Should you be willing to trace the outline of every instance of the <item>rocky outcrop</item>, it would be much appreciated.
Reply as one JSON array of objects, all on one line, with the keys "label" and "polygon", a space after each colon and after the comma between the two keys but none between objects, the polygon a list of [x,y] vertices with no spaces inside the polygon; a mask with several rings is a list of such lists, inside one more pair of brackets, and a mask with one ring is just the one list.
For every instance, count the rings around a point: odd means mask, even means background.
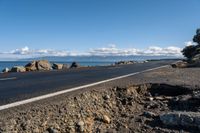
[{"label": "rocky outcrop", "polygon": [[26,70],[29,71],[44,70],[51,70],[52,68],[50,63],[48,62],[50,61],[44,60],[40,60],[36,61],[33,61],[29,63],[26,65],[25,66]]},{"label": "rocky outcrop", "polygon": [[133,64],[136,62],[132,61],[118,61],[120,62],[115,62],[115,65],[120,65]]},{"label": "rocky outcrop", "polygon": [[52,68],[58,70],[64,69],[63,68],[63,64],[55,63],[54,62]]},{"label": "rocky outcrop", "polygon": [[33,61],[28,63],[28,64],[25,65],[25,67],[21,66],[14,66],[10,71],[9,68],[6,68],[2,71],[3,73],[8,72],[18,72],[33,71],[46,71],[54,69],[57,70],[65,69],[74,68],[78,68],[81,66],[76,62],[72,62],[71,66],[67,64],[53,63],[53,65],[51,65],[51,63],[47,60],[36,60],[38,61]]},{"label": "rocky outcrop", "polygon": [[23,66],[15,66],[11,68],[10,72],[26,72],[26,68]]}]

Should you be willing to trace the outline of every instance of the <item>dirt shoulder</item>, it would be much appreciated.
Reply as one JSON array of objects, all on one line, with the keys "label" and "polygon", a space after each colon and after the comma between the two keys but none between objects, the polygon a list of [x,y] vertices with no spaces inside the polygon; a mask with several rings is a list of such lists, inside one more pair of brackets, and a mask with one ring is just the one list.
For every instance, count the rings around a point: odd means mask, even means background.
[{"label": "dirt shoulder", "polygon": [[[191,127],[186,128],[182,123],[175,125],[170,125],[161,121],[162,114],[168,113],[172,111],[184,111],[197,112],[199,108],[193,108],[195,101],[191,101],[192,97],[194,100],[194,92],[197,95],[200,88],[200,81],[199,77],[200,73],[200,68],[192,68],[176,69],[169,67],[157,70],[140,74],[126,78],[106,83],[96,86],[65,94],[55,97],[32,103],[6,110],[0,111],[0,132],[33,132],[37,133],[50,132],[56,133],[57,132],[172,132],[170,131],[177,132],[181,131],[186,132],[194,132],[199,127],[194,127],[193,130],[190,130]],[[191,107],[183,107],[184,102],[181,97],[185,98],[187,97]]]}]

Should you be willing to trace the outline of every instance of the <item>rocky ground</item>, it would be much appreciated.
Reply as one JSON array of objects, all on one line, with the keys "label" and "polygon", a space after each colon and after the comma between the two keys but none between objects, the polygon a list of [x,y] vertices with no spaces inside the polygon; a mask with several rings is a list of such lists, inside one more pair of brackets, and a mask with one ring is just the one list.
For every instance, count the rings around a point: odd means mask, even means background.
[{"label": "rocky ground", "polygon": [[118,132],[122,133],[137,132],[151,133],[152,132],[178,133],[193,132],[200,132],[200,112],[199,114],[200,106],[200,84],[199,80],[200,68],[189,68],[181,69],[168,67],[158,70],[137,75],[95,87],[86,89],[82,91],[71,94],[65,95],[23,106],[18,108],[6,110],[0,112],[0,132],[5,133],[49,133],[91,132],[102,133],[107,132],[111,133]]}]

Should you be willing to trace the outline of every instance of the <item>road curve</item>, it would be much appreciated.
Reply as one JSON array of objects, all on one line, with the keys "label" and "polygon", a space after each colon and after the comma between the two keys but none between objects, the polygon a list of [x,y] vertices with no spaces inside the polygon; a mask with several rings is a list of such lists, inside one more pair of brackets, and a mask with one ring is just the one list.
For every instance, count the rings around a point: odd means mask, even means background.
[{"label": "road curve", "polygon": [[0,105],[3,105],[22,100],[31,98],[42,95],[59,91],[68,89],[79,86],[86,85],[92,83],[121,76],[126,75],[132,73],[139,72],[161,66],[168,65],[176,61],[172,60],[166,60],[162,61],[153,61],[145,63],[129,65],[111,66],[107,66],[95,67],[79,69],[73,69],[58,71],[33,72],[19,73],[12,73],[0,74]]}]

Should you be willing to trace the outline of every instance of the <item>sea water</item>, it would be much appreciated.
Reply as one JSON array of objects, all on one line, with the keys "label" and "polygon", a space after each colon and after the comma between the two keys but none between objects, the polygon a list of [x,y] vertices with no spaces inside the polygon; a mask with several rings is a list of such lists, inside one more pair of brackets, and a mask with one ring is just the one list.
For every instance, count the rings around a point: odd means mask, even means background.
[{"label": "sea water", "polygon": [[[0,73],[4,68],[8,68],[10,69],[14,66],[24,66],[30,62],[31,61],[0,61]],[[101,66],[113,64],[115,62],[78,62],[78,64],[80,64],[82,66]],[[69,64],[69,65],[73,62],[55,62],[58,63],[65,64]],[[53,63],[52,61],[51,63]]]}]

